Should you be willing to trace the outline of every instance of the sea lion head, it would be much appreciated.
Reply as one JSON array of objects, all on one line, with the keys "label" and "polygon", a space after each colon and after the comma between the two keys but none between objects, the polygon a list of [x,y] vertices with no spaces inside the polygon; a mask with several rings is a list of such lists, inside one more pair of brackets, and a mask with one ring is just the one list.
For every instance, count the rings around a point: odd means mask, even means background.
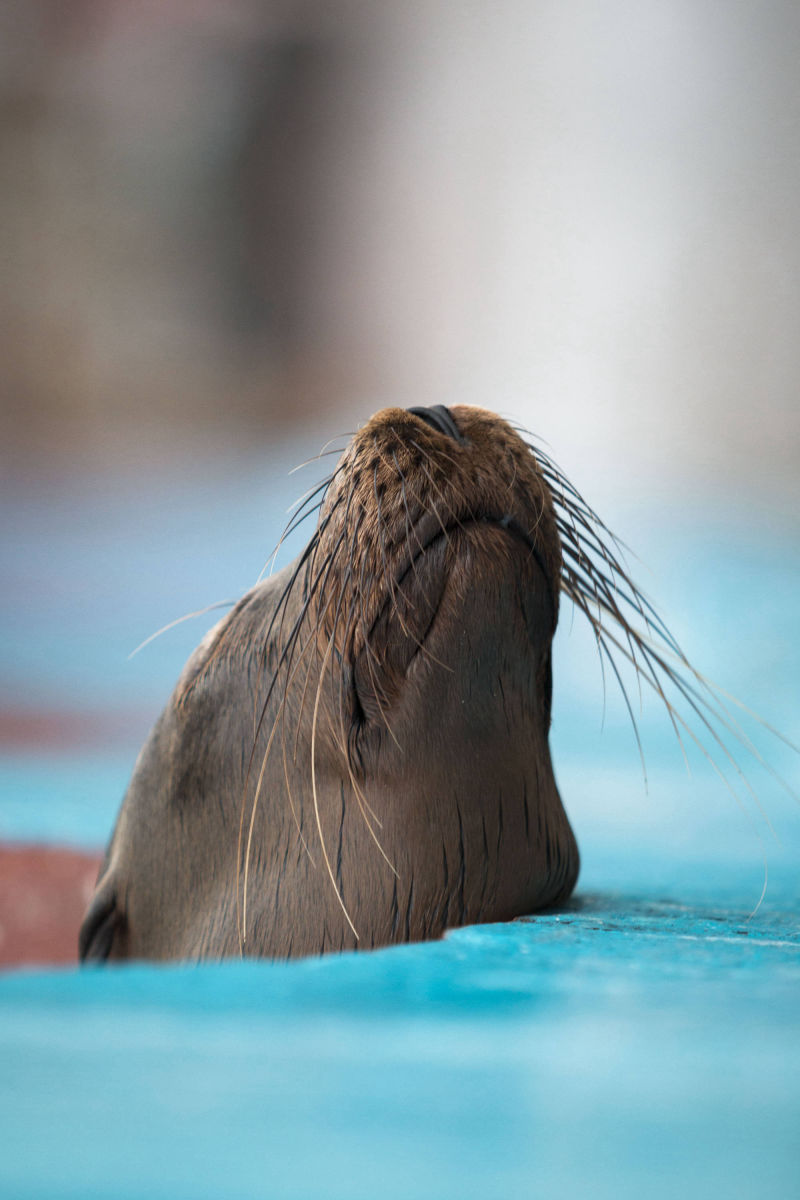
[{"label": "sea lion head", "polygon": [[240,953],[279,957],[437,937],[449,926],[511,918],[566,899],[576,882],[578,850],[556,787],[548,743],[552,686],[551,649],[563,583],[561,540],[547,465],[508,423],[481,408],[386,409],[369,420],[352,439],[333,472],[294,519],[318,507],[317,528],[298,560],[244,596],[194,653],[137,763],[81,935],[81,957],[220,957]]},{"label": "sea lion head", "polygon": [[723,738],[730,732],[752,750],[720,696],[690,664],[668,629],[627,573],[621,545],[536,441],[482,408],[384,409],[354,435],[330,476],[301,505],[289,528],[317,511],[317,528],[297,560],[247,593],[197,648],[138,760],[81,934],[81,957],[218,958],[239,953],[283,957],[437,937],[452,925],[509,919],[567,899],[578,877],[578,850],[555,782],[548,741],[552,687],[551,647],[563,592],[591,625],[601,654],[628,699],[618,661],[659,696],[679,738],[693,713],[740,774]]}]

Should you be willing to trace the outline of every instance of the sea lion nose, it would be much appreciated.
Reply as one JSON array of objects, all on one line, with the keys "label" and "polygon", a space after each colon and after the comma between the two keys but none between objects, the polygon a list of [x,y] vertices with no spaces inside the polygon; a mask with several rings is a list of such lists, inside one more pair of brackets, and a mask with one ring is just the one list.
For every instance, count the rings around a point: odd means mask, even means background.
[{"label": "sea lion nose", "polygon": [[410,407],[408,411],[417,416],[439,432],[449,437],[460,444],[465,444],[467,440],[459,430],[449,409],[442,405]]}]

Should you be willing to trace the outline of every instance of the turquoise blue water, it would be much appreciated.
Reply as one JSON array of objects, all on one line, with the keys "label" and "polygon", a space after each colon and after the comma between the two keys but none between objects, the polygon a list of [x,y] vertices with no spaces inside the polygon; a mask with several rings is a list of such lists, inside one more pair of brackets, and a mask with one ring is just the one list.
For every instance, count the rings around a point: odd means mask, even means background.
[{"label": "turquoise blue water", "polygon": [[[0,975],[0,1197],[383,1197],[652,1196],[795,1197],[800,1170],[800,821],[797,803],[751,758],[748,772],[773,831],[732,770],[735,799],[697,750],[689,749],[689,776],[667,721],[645,697],[640,716],[647,786],[624,708],[609,686],[606,707],[591,641],[565,610],[556,651],[553,756],[559,783],[582,849],[583,871],[576,901],[565,911],[511,924],[457,931],[441,943],[294,964],[17,972]],[[253,580],[279,530],[282,498],[265,491],[253,470],[172,492],[154,484],[121,494],[118,480],[57,495],[6,496],[15,537],[2,551],[0,663],[11,703],[28,710],[124,714],[113,734],[69,747],[7,745],[0,761],[0,836],[98,847],[107,835],[141,740],[204,626],[200,620],[166,635],[129,662],[126,654],[153,630],[185,611],[237,594]],[[702,531],[674,514],[672,539],[650,535],[647,514],[635,514],[633,541],[654,571],[642,583],[657,596],[697,664],[798,741],[800,557],[793,544],[730,518]],[[799,790],[798,756],[751,722],[746,726],[772,764]]]}]

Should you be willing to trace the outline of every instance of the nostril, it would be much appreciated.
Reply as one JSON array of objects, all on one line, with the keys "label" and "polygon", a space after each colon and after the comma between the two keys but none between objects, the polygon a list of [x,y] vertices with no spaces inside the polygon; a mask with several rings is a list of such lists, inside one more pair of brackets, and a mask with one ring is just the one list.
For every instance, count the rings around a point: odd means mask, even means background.
[{"label": "nostril", "polygon": [[466,444],[467,440],[460,431],[449,409],[442,405],[426,407],[422,406],[408,408],[409,412],[417,416],[432,428],[461,444]]}]

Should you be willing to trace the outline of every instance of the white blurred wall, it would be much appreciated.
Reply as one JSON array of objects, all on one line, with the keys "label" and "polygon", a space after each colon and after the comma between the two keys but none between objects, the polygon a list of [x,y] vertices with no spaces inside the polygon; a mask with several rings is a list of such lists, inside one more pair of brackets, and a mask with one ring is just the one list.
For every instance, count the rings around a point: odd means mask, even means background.
[{"label": "white blurred wall", "polygon": [[351,277],[344,310],[335,286],[329,295],[329,322],[358,328],[379,353],[394,394],[438,401],[465,398],[512,412],[544,436],[585,476],[607,460],[645,480],[650,473],[709,474],[717,487],[772,492],[796,501],[800,416],[800,6],[777,4],[511,2],[405,6],[384,28],[369,84],[377,109],[366,109],[352,173],[342,180],[344,218],[331,247],[330,281],[345,279],[348,257],[362,265]]}]

